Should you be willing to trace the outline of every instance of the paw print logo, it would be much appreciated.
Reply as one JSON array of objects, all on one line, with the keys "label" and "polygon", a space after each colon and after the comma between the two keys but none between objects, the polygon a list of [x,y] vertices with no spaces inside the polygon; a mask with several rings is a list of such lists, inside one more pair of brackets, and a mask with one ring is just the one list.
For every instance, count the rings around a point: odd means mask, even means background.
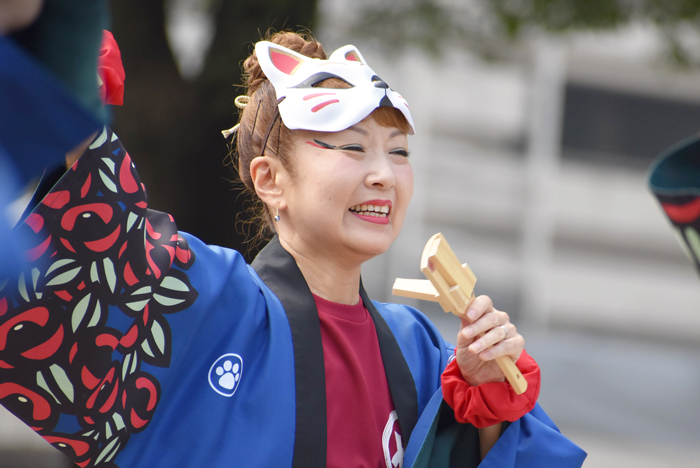
[{"label": "paw print logo", "polygon": [[214,362],[210,369],[208,378],[209,383],[213,390],[223,396],[230,397],[235,393],[241,381],[243,366],[243,359],[237,354],[230,353],[221,356]]}]

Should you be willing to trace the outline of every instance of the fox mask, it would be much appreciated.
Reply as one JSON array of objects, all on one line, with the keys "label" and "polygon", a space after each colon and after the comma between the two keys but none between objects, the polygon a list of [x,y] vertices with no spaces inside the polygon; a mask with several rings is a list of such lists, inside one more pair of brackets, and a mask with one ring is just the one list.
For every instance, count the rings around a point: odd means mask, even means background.
[{"label": "fox mask", "polygon": [[[275,89],[281,118],[287,128],[327,132],[342,131],[366,118],[372,111],[381,106],[391,106],[402,112],[411,127],[410,135],[415,132],[414,126],[406,100],[392,89],[369,67],[357,48],[351,45],[347,45],[338,49],[326,60],[310,58],[279,45],[266,41],[260,41],[255,47],[257,57],[263,71]],[[349,84],[351,88],[322,88],[313,86],[327,78],[338,78]]]}]

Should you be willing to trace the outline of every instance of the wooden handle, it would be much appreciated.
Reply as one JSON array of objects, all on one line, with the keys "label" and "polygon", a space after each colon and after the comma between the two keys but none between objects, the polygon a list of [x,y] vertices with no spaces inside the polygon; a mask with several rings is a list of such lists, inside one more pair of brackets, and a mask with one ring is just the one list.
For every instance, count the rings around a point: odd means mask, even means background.
[{"label": "wooden handle", "polygon": [[[414,280],[396,279],[393,290],[394,294],[403,296],[432,301],[437,301],[446,312],[450,312],[462,318],[466,318],[466,311],[469,305],[474,298],[473,290],[476,282],[476,277],[467,264],[461,264],[447,243],[442,234],[438,233],[433,236],[425,246],[421,260],[421,270],[428,279],[429,283],[424,280]],[[527,390],[527,382],[511,358],[506,355],[495,359],[497,364],[516,393],[521,394]]]},{"label": "wooden handle", "polygon": [[516,394],[520,395],[526,391],[528,386],[527,382],[517,367],[514,361],[508,356],[502,356],[495,359],[497,364],[514,390]]}]

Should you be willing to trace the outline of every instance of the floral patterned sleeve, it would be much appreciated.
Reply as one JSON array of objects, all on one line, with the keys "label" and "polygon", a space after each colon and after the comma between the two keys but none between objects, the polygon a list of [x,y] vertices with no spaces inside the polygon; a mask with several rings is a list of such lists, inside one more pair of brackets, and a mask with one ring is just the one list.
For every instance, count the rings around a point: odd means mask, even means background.
[{"label": "floral patterned sleeve", "polygon": [[198,296],[186,273],[194,261],[194,256],[169,215],[147,209],[146,195],[128,155],[113,132],[106,127],[78,162],[59,182],[17,229],[30,243],[28,267],[17,277],[0,281],[0,402],[13,413],[80,466],[115,466],[112,461],[131,436],[147,427],[159,401],[161,391],[159,381],[153,374],[171,364],[171,334],[166,315],[180,312],[190,306]]}]

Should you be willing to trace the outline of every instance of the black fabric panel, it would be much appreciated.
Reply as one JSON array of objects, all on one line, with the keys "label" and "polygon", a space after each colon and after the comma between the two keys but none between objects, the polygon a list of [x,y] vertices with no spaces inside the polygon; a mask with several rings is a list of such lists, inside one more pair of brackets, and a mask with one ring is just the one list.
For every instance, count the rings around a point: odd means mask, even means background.
[{"label": "black fabric panel", "polygon": [[260,277],[278,298],[284,307],[290,325],[293,343],[295,369],[296,421],[293,468],[324,468],[326,463],[327,419],[326,413],[325,372],[320,324],[314,299],[309,288],[294,259],[280,244],[276,235],[257,256],[252,265]]},{"label": "black fabric panel", "polygon": [[394,336],[386,322],[376,309],[368,297],[362,285],[360,285],[360,294],[363,302],[374,322],[386,375],[392,399],[398,415],[399,424],[401,429],[404,448],[407,444],[418,417],[417,398],[416,386],[409,368]]}]

